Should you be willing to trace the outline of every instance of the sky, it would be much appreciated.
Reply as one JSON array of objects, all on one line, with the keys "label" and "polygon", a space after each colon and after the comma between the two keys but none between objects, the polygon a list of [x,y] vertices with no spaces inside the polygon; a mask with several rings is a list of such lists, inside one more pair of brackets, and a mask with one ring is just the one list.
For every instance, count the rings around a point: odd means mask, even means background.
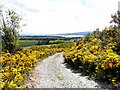
[{"label": "sky", "polygon": [[20,29],[20,34],[23,35],[33,35],[50,34],[67,33],[78,32],[93,31],[97,28],[99,28],[101,30],[105,28],[106,27],[110,26],[111,14],[113,14],[117,12],[118,8],[118,4],[119,0],[0,0],[1,4],[5,8],[13,9],[14,10],[20,15],[21,15],[23,20],[22,20],[21,24],[26,24],[26,26],[21,27],[22,31]]}]

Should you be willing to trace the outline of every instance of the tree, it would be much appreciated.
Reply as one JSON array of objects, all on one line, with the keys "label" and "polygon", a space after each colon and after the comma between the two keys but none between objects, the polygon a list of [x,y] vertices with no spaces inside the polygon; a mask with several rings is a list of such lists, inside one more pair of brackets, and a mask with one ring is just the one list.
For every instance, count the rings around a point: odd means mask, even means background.
[{"label": "tree", "polygon": [[116,26],[120,27],[120,11],[116,11],[118,12],[113,15],[111,15],[112,21],[111,19],[110,23],[114,23],[117,24],[113,26],[117,27]]},{"label": "tree", "polygon": [[[116,11],[118,12],[111,16],[112,18],[112,19],[110,23],[114,23],[113,28],[112,34],[113,33],[114,33],[114,37],[116,42],[117,42],[117,50],[115,51],[120,51],[120,11]],[[120,52],[119,53],[120,55]]]},{"label": "tree", "polygon": [[18,30],[20,27],[20,23],[21,19],[19,15],[14,11],[12,10],[8,10],[4,12],[2,11],[4,10],[0,10],[0,20],[1,24],[0,28],[0,32],[2,36],[2,48],[3,50],[7,50],[11,53],[13,53],[16,49],[18,45],[17,42],[19,38],[19,34]]}]

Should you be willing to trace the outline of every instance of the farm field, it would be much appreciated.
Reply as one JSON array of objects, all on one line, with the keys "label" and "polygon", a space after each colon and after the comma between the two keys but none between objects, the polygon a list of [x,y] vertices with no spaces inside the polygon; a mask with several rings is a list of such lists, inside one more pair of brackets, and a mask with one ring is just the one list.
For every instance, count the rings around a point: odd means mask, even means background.
[{"label": "farm field", "polygon": [[58,36],[60,37],[56,36],[21,36],[19,41],[18,41],[20,46],[25,47],[33,46],[40,45],[49,45],[62,43],[69,42],[69,40],[75,40],[81,37],[73,37],[69,38],[63,37]]},{"label": "farm field", "polygon": [[21,46],[26,47],[24,46],[28,47],[27,46],[37,45],[38,43],[38,41],[36,40],[20,40],[18,41],[20,45]]}]

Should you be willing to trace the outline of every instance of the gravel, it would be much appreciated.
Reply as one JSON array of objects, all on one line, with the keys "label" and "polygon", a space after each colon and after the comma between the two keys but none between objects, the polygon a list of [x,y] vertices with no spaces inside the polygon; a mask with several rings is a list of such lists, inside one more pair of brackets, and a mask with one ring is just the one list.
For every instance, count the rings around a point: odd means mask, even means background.
[{"label": "gravel", "polygon": [[79,73],[73,73],[70,69],[66,68],[66,64],[62,62],[64,62],[64,57],[63,59],[62,53],[56,53],[55,55],[51,56],[50,56],[42,61],[43,62],[38,63],[38,64],[31,73],[26,81],[26,85],[25,83],[24,87],[29,88],[57,88],[109,88],[107,87],[112,88],[109,85],[96,82],[94,80],[90,80],[89,81],[88,76],[81,76],[81,74]]}]

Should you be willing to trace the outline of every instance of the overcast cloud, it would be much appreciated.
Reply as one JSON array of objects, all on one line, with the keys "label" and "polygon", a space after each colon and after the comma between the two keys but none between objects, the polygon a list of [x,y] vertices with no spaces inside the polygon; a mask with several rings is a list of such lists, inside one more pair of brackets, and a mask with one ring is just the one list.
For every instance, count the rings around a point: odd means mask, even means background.
[{"label": "overcast cloud", "polygon": [[0,0],[1,4],[6,8],[10,8],[15,10],[20,14],[22,14],[23,22],[27,24],[27,26],[22,27],[22,31],[21,34],[38,34],[36,35],[43,34],[48,34],[65,33],[75,32],[92,31],[96,29],[96,28],[100,28],[101,30],[110,25],[109,23],[111,19],[111,14],[115,14],[118,9],[118,1],[120,0]]}]

